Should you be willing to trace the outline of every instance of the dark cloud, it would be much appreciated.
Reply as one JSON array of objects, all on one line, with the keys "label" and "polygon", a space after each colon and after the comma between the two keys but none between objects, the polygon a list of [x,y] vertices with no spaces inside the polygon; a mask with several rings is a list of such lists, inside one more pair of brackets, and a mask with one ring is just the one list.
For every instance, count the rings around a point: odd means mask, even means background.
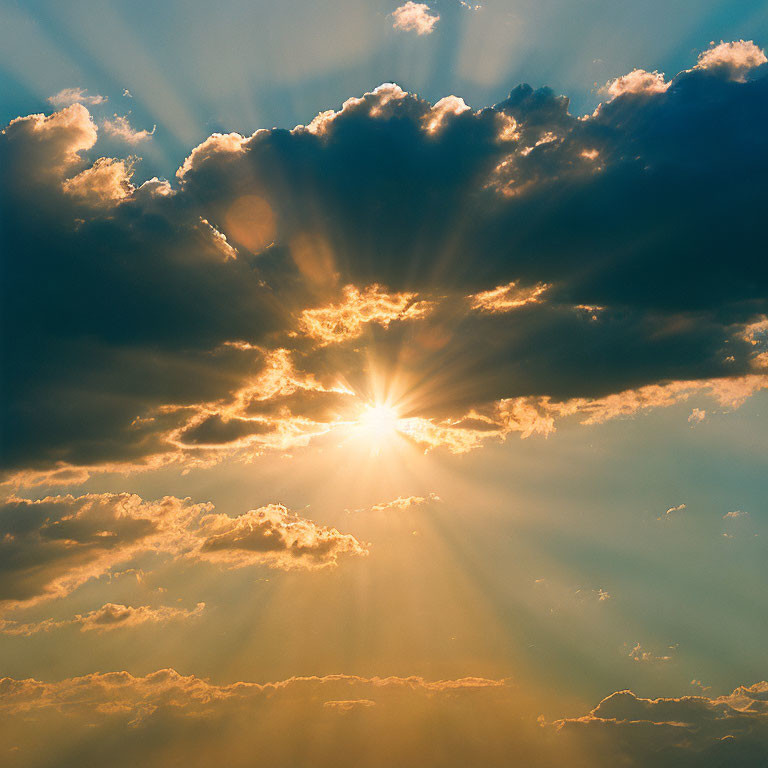
[{"label": "dark cloud", "polygon": [[468,413],[491,413],[511,397],[558,403],[557,413],[574,412],[571,404],[672,382],[730,382],[765,374],[764,341],[747,330],[768,312],[768,277],[762,223],[768,165],[768,67],[758,47],[742,41],[710,48],[693,68],[671,79],[638,70],[608,86],[609,99],[585,119],[570,115],[566,97],[520,85],[501,104],[475,112],[452,96],[434,105],[387,84],[292,131],[263,129],[248,137],[215,134],[189,154],[175,187],[154,179],[136,188],[128,161],[83,159],[96,140],[96,128],[83,104],[14,121],[0,136],[3,255],[3,464],[6,474],[123,465],[155,466],[170,460],[210,461],[228,446],[253,452],[300,442],[352,417],[370,391],[371,372],[405,381],[408,416],[441,421],[420,427],[455,428]]},{"label": "dark cloud", "polygon": [[605,699],[590,713],[583,717],[559,721],[555,724],[564,737],[600,754],[606,764],[619,764],[639,768],[647,766],[695,768],[745,768],[765,764],[768,759],[768,683],[762,682],[751,686],[737,688],[731,695],[714,698],[691,696],[676,698],[643,699],[628,691],[616,692]]}]

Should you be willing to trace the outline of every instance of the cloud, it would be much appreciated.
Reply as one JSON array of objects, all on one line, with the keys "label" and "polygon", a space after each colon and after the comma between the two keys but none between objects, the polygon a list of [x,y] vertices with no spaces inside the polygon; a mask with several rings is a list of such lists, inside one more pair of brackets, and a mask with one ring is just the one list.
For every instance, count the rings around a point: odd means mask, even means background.
[{"label": "cloud", "polygon": [[643,648],[639,642],[633,647],[632,647],[628,655],[633,660],[637,662],[649,664],[655,664],[668,662],[672,660],[672,656],[667,654],[656,654]]},{"label": "cloud", "polygon": [[119,604],[107,603],[100,608],[84,614],[78,614],[72,619],[60,621],[48,619],[39,622],[25,623],[0,619],[0,634],[25,637],[43,632],[48,632],[70,626],[79,626],[82,632],[94,631],[100,633],[122,628],[129,628],[145,624],[157,624],[175,620],[184,620],[199,616],[205,608],[205,603],[200,602],[194,609],[188,610],[166,606],[155,608],[146,605],[134,607]]},{"label": "cloud", "polygon": [[196,557],[214,562],[220,562],[234,568],[264,563],[284,569],[303,568],[313,569],[336,565],[339,557],[343,555],[366,555],[368,550],[350,534],[342,534],[333,528],[325,528],[291,513],[281,505],[268,505],[233,518],[223,514],[210,514],[202,517],[196,536],[202,540]]},{"label": "cloud", "polygon": [[[167,497],[157,501],[145,501],[133,494],[103,494],[51,496],[36,501],[12,497],[0,503],[0,603],[10,607],[35,603],[45,599],[67,595],[91,578],[96,578],[148,551],[172,557],[185,557],[222,563],[234,568],[263,564],[270,567],[311,569],[336,565],[340,555],[366,555],[366,548],[353,537],[292,514],[282,505],[270,505],[233,517],[215,512],[212,504],[193,504],[190,500]],[[127,608],[134,619],[145,610]],[[98,617],[94,615],[85,623],[98,623]]]},{"label": "cloud", "polygon": [[[244,681],[220,684],[165,668],[141,677],[124,672],[97,673],[53,682],[5,677],[0,682],[0,748],[20,747],[17,765],[51,764],[49,749],[59,767],[110,763],[118,768],[139,764],[157,768],[170,762],[203,768],[226,749],[228,764],[236,768],[253,764],[253,756],[276,768],[310,763],[317,766],[427,766],[506,765],[511,756],[532,768],[592,768],[597,765],[630,765],[636,768],[724,765],[745,768],[763,764],[768,753],[768,682],[738,688],[728,696],[643,699],[628,691],[615,691],[584,716],[534,724],[526,691],[505,680],[471,677],[431,682],[422,677],[367,677],[340,674],[295,678],[263,684]],[[297,723],[313,721],[324,738],[297,730]]]},{"label": "cloud", "polygon": [[745,768],[763,763],[768,756],[768,683],[763,682],[740,687],[730,695],[713,698],[702,696],[649,699],[641,698],[627,690],[612,693],[588,714],[582,717],[559,720],[554,723],[560,737],[595,753],[607,764],[629,764],[641,768],[653,766],[664,768],[675,766],[731,766]]},{"label": "cloud", "polygon": [[78,88],[67,88],[60,91],[53,96],[49,97],[48,101],[55,107],[65,107],[75,103],[86,104],[94,106],[106,102],[107,98],[101,95],[89,95],[86,89]]},{"label": "cloud", "polygon": [[430,493],[427,497],[414,495],[405,497],[401,496],[393,500],[375,505],[371,507],[371,512],[382,512],[390,510],[395,510],[402,511],[414,506],[421,506],[433,502],[440,502],[440,497],[434,493]]},{"label": "cloud", "polygon": [[156,126],[153,126],[152,131],[134,129],[130,124],[127,117],[115,115],[112,119],[106,119],[102,122],[105,134],[112,137],[133,145],[148,140],[155,132]]},{"label": "cloud", "polygon": [[687,509],[687,505],[685,503],[681,503],[681,504],[668,508],[664,514],[667,516],[673,515],[676,513]]},{"label": "cloud", "polygon": [[71,482],[101,470],[141,471],[178,463],[204,467],[228,457],[251,459],[268,450],[286,451],[356,421],[377,377],[397,392],[401,432],[420,446],[461,452],[513,436],[551,435],[568,418],[592,425],[705,396],[730,409],[768,384],[764,324],[768,311],[768,276],[760,263],[762,181],[765,172],[768,75],[752,47],[738,42],[641,95],[625,88],[582,120],[569,114],[567,97],[521,84],[496,106],[474,111],[456,96],[432,104],[388,83],[294,129],[212,135],[189,153],[173,184],[155,179],[139,183],[130,158],[84,159],[99,133],[84,104],[13,120],[0,135],[5,275],[1,305],[4,351],[2,423],[15,440],[2,442],[2,478],[13,484]]},{"label": "cloud", "polygon": [[712,43],[709,49],[700,54],[695,68],[707,70],[719,70],[725,72],[730,79],[743,81],[747,72],[767,62],[768,60],[763,50],[751,41],[740,40],[732,42],[722,42],[718,44]]},{"label": "cloud", "polygon": [[368,699],[354,699],[352,700],[330,700],[323,703],[324,708],[338,711],[344,713],[362,709],[366,709],[376,705],[375,701]]},{"label": "cloud", "polygon": [[603,89],[612,99],[627,94],[646,94],[651,95],[665,92],[670,85],[665,81],[663,73],[646,71],[641,69],[636,69],[629,73],[608,82]]},{"label": "cloud", "polygon": [[393,27],[398,30],[407,31],[415,31],[419,36],[430,34],[441,17],[437,14],[432,14],[428,5],[424,3],[417,3],[410,0],[397,8],[392,14],[394,20]]}]

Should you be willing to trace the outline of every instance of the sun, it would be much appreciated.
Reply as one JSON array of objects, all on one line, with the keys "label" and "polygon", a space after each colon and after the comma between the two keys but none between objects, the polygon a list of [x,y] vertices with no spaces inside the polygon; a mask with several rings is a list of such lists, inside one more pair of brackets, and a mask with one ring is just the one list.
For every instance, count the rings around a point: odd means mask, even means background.
[{"label": "sun", "polygon": [[396,409],[386,404],[374,404],[366,406],[358,420],[360,427],[373,438],[377,440],[381,440],[391,436],[398,431],[398,423],[400,419],[399,415]]}]

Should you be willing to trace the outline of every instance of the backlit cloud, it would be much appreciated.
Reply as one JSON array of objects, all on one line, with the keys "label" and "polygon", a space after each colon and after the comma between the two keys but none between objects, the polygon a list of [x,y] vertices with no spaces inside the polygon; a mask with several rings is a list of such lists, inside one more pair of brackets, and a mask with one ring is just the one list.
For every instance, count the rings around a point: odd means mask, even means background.
[{"label": "backlit cloud", "polygon": [[426,35],[431,33],[441,17],[435,13],[431,13],[428,5],[424,3],[419,3],[410,0],[397,8],[392,14],[394,21],[392,26],[396,29],[406,31],[414,31],[419,35]]},{"label": "backlit cloud", "polygon": [[153,127],[151,131],[134,129],[126,116],[115,115],[112,119],[104,119],[103,126],[106,135],[120,140],[130,144],[136,144],[148,140],[155,132],[156,126]]},{"label": "backlit cloud", "polygon": [[48,101],[55,107],[64,107],[76,103],[92,105],[98,105],[107,101],[107,98],[98,94],[89,95],[86,89],[80,88],[66,88],[49,97]]},{"label": "backlit cloud", "polygon": [[0,634],[25,637],[43,632],[48,632],[65,627],[76,626],[83,632],[94,631],[98,633],[150,624],[159,624],[175,620],[183,620],[199,616],[205,608],[205,603],[200,602],[194,609],[187,610],[168,606],[153,607],[144,605],[135,607],[120,604],[108,603],[97,609],[84,614],[79,614],[71,619],[58,621],[53,619],[46,619],[38,622],[22,623],[16,621],[0,619]]},{"label": "backlit cloud", "polygon": [[[44,599],[67,595],[90,579],[101,576],[145,552],[220,562],[235,568],[263,564],[271,567],[309,569],[336,565],[340,555],[365,555],[366,548],[353,537],[290,513],[284,506],[270,505],[233,517],[215,512],[212,504],[194,504],[188,499],[168,497],[150,503],[133,494],[104,494],[52,496],[37,501],[17,498],[6,499],[0,505],[0,602],[9,607],[36,603]],[[147,610],[126,608],[124,620],[136,619]],[[98,615],[83,618],[83,624],[100,624]],[[102,623],[107,622],[111,615],[104,614]]]},{"label": "backlit cloud", "polygon": [[[5,350],[3,424],[16,439],[2,444],[3,478],[11,483],[72,482],[100,470],[141,471],[184,461],[190,467],[291,449],[353,423],[371,397],[372,379],[396,383],[403,403],[396,428],[420,446],[461,452],[512,436],[550,435],[567,418],[591,425],[706,396],[723,409],[736,407],[768,383],[764,328],[768,285],[756,261],[762,239],[759,180],[765,163],[766,66],[753,42],[716,45],[695,66],[670,80],[632,73],[590,117],[571,116],[567,98],[521,84],[496,106],[474,111],[455,95],[432,104],[389,83],[293,129],[212,135],[191,151],[172,184],[154,178],[139,184],[131,158],[83,158],[97,141],[98,128],[83,103],[12,121],[0,135],[7,268],[2,306]],[[724,109],[735,118],[722,124]]]}]

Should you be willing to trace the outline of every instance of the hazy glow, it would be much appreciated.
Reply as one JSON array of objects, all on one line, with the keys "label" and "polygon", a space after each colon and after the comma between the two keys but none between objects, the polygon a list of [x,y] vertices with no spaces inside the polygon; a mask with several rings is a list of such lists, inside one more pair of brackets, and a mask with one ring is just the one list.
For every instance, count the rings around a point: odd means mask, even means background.
[{"label": "hazy glow", "polygon": [[386,404],[375,404],[366,406],[359,419],[359,426],[375,441],[380,442],[393,436],[398,430],[400,418],[396,409]]}]

